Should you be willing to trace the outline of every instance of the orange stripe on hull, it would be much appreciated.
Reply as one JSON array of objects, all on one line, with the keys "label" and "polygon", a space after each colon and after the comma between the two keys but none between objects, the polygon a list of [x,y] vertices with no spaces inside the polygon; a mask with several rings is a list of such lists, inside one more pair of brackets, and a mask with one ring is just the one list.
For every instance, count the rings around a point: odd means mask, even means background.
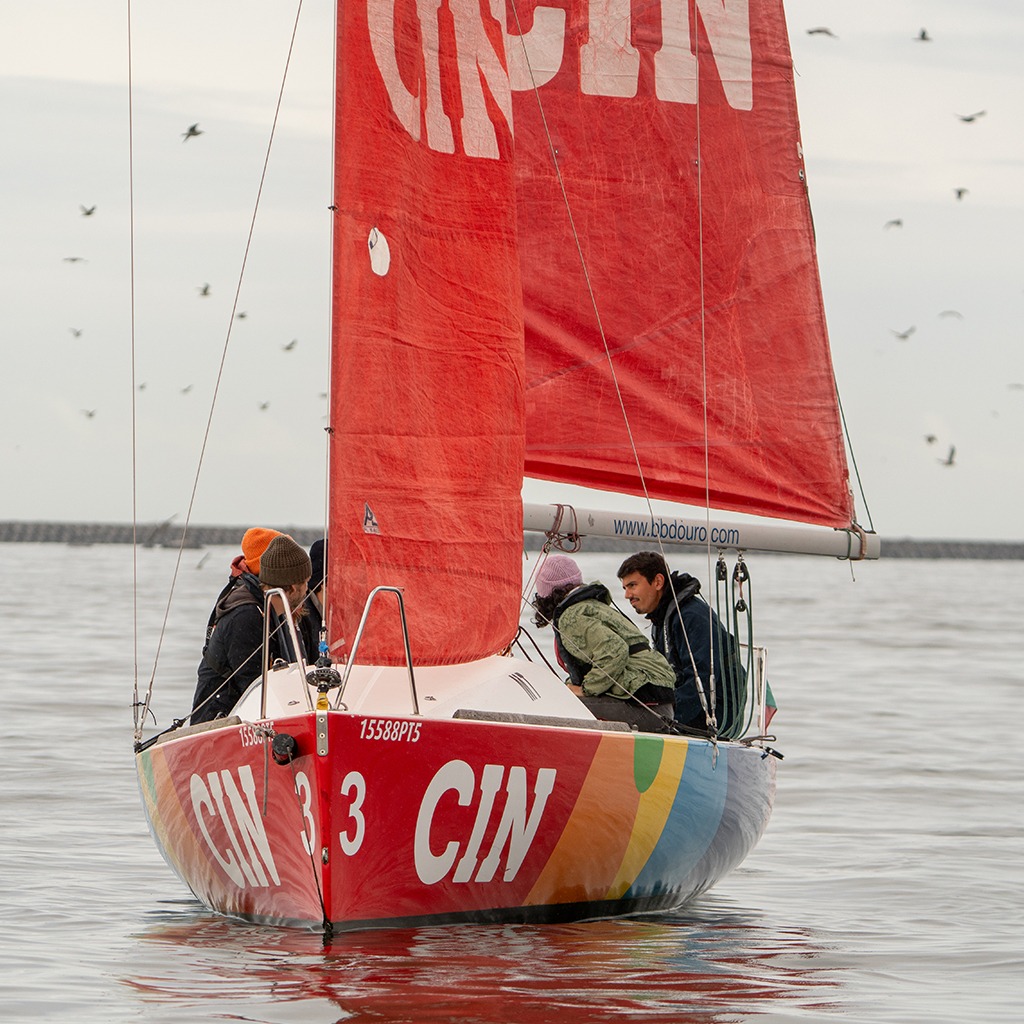
[{"label": "orange stripe on hull", "polygon": [[634,739],[608,734],[602,737],[570,817],[552,853],[525,901],[525,905],[590,901],[601,899],[617,877],[620,866],[628,848],[641,795],[636,788],[634,773]]}]

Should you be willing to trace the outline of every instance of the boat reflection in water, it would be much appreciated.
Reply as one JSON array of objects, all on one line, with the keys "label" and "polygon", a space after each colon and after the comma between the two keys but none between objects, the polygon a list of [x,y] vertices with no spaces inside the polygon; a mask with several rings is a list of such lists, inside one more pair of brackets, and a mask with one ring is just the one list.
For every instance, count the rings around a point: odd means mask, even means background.
[{"label": "boat reflection in water", "polygon": [[199,909],[166,911],[136,936],[138,943],[125,959],[134,969],[121,980],[136,991],[146,1013],[177,1020],[238,1019],[278,1022],[296,1020],[317,1024],[344,1020],[516,1022],[520,1024],[548,1024],[558,1016],[577,1022],[660,1020],[679,1022],[734,1021],[747,1014],[819,1012],[836,1003],[838,964],[804,931],[782,931],[757,915],[732,911],[724,899],[707,895],[698,909],[650,919],[620,919],[544,927],[479,925],[348,933],[324,945],[319,933],[242,926]]}]

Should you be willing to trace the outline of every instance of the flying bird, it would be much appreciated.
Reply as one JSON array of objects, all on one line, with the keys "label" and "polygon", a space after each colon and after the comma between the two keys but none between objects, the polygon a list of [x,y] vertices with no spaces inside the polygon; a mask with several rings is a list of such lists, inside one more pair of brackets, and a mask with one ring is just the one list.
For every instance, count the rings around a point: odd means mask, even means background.
[{"label": "flying bird", "polygon": [[902,219],[899,218],[890,220],[883,225],[884,228],[887,229],[891,227],[902,227],[903,223]]},{"label": "flying bird", "polygon": [[190,125],[186,132],[182,133],[183,142],[187,142],[189,138],[197,137],[204,132],[199,128],[197,123]]},{"label": "flying bird", "polygon": [[282,346],[282,351],[290,351],[294,349],[298,343],[298,339],[292,339],[290,342]]},{"label": "flying bird", "polygon": [[1014,390],[1024,390],[1024,383],[1018,382],[1012,382],[1007,385],[1009,389]]},{"label": "flying bird", "polygon": [[137,390],[141,392],[141,391],[145,390],[147,384],[146,382],[142,382],[138,384]]},{"label": "flying bird", "polygon": [[957,187],[953,189],[955,196],[958,201],[962,200],[965,195],[968,194],[969,189],[962,187]]},{"label": "flying bird", "polygon": [[94,410],[87,410],[83,409],[82,412],[86,417],[92,419],[95,415],[97,410],[93,409]]},{"label": "flying bird", "polygon": [[940,312],[938,316],[945,318],[953,317],[951,318],[963,319],[963,314],[954,309],[948,309]]},{"label": "flying bird", "polygon": [[956,452],[955,446],[951,445],[947,457],[944,459],[939,459],[940,464],[947,466],[953,466]]},{"label": "flying bird", "polygon": [[211,293],[210,285],[208,283],[204,283],[204,285],[200,286],[198,290],[200,297],[208,297]]},{"label": "flying bird", "polygon": [[932,41],[932,37],[930,37],[926,29],[922,28],[919,33],[915,38],[918,41]]},{"label": "flying bird", "polygon": [[201,569],[204,565],[210,556],[210,551],[206,551],[203,555],[197,564],[195,569]]},{"label": "flying bird", "polygon": [[64,257],[62,261],[72,263],[83,262],[88,262],[83,257],[77,256],[73,256],[71,257]]},{"label": "flying bird", "polygon": [[963,122],[968,123],[972,123],[986,113],[986,111],[982,110],[968,115],[954,115],[957,117]]},{"label": "flying bird", "polygon": [[891,329],[891,333],[898,339],[903,341],[908,340],[911,335],[915,332],[916,328],[915,326],[910,326],[909,328],[902,332]]},{"label": "flying bird", "polygon": [[193,386],[194,385],[190,384],[180,389],[182,394],[186,394],[190,392]]},{"label": "flying bird", "polygon": [[259,403],[259,410],[264,411],[269,407],[270,401],[264,401]]},{"label": "flying bird", "polygon": [[77,338],[81,336],[84,330],[72,327],[68,329],[72,333],[73,337]]},{"label": "flying bird", "polygon": [[822,35],[837,38],[833,32],[827,27],[817,27],[806,30],[808,35]]},{"label": "flying bird", "polygon": [[243,319],[247,318],[247,312],[243,311],[239,311],[241,312],[236,313],[236,319]]},{"label": "flying bird", "polygon": [[83,206],[85,205],[80,205],[81,214],[87,217],[93,215],[97,208],[95,204],[89,207]]},{"label": "flying bird", "polygon": [[927,434],[924,439],[929,445],[934,444],[937,440],[937,436],[933,434]]}]

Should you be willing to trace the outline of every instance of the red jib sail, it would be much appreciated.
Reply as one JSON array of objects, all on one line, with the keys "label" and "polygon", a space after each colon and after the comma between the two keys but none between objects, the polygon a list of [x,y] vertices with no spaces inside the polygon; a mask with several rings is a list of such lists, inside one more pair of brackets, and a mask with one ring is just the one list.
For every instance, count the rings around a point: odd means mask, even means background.
[{"label": "red jib sail", "polygon": [[516,88],[539,87],[516,95],[515,128],[527,361],[527,475],[641,495],[640,469],[651,497],[833,526],[850,525],[852,503],[818,277],[795,103],[792,67],[781,3],[770,0],[665,0],[658,6],[611,0],[567,4],[546,1],[519,11],[527,51],[516,34],[506,41]]},{"label": "red jib sail", "polygon": [[[414,3],[371,2],[339,4],[334,303],[330,471],[328,614],[332,643],[343,637],[349,654],[367,594],[380,584],[403,588],[414,661],[425,665],[463,662],[497,652],[512,639],[517,628],[521,587],[523,424],[523,365],[521,289],[516,248],[510,87],[504,65],[501,22],[464,2],[420,23]],[[377,600],[357,655],[360,662],[399,664],[405,661],[396,600],[386,593]]]}]

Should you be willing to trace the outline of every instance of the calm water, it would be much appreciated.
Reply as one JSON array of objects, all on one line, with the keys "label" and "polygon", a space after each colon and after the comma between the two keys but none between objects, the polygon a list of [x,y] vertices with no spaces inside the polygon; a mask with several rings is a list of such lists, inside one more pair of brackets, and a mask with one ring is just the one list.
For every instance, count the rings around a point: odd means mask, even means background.
[{"label": "calm water", "polygon": [[[325,949],[318,936],[231,923],[201,910],[165,865],[147,833],[133,775],[130,704],[134,676],[132,554],[126,547],[0,544],[3,778],[0,841],[0,1019],[84,1021],[435,1022],[733,1021],[1010,1022],[1024,1017],[1024,759],[1021,748],[1024,636],[1024,564],[900,560],[859,567],[853,584],[848,566],[828,560],[755,556],[750,560],[758,641],[769,646],[769,673],[778,702],[779,792],[769,831],[746,864],[683,914],[651,919],[543,927],[454,927],[343,936]],[[205,619],[234,550],[185,553],[159,659],[155,708],[161,726],[188,707]],[[159,549],[139,551],[139,686],[149,680],[176,553]],[[585,575],[612,581],[620,555],[584,555]],[[688,557],[678,565],[706,579],[705,562]]]}]

